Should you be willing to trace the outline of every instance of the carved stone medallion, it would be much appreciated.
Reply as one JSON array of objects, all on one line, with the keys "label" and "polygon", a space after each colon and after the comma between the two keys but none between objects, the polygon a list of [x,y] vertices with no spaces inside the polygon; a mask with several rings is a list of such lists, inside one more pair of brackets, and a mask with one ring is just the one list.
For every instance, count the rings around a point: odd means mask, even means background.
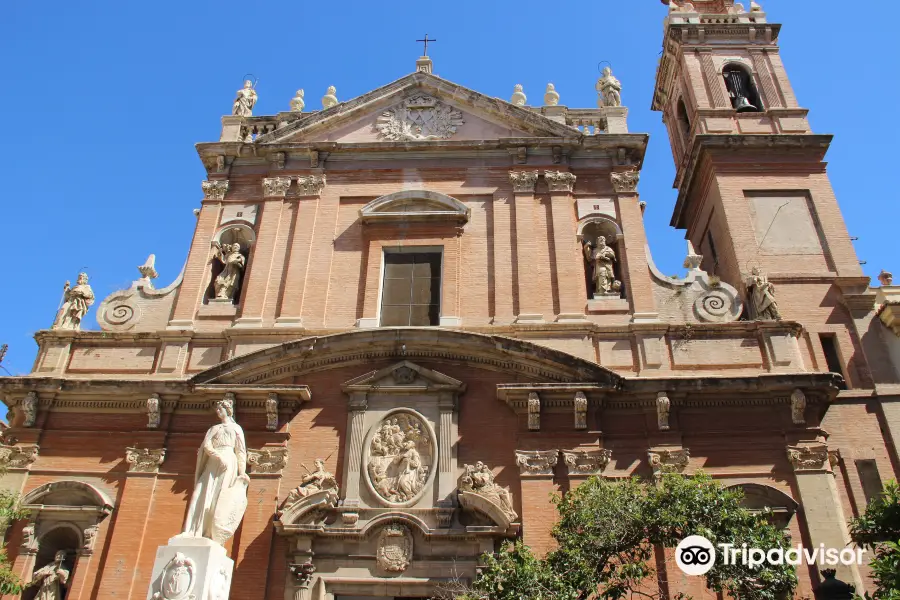
[{"label": "carved stone medallion", "polygon": [[196,566],[192,559],[179,552],[175,555],[164,569],[160,583],[160,589],[152,596],[153,600],[186,600],[193,597],[192,593],[196,582]]},{"label": "carved stone medallion", "polygon": [[451,137],[464,122],[460,111],[428,95],[418,94],[406,99],[400,104],[386,111],[379,116],[375,126],[381,138],[390,141],[412,140],[416,141],[446,139]]},{"label": "carved stone medallion", "polygon": [[406,526],[398,523],[393,523],[386,526],[379,535],[376,558],[377,565],[382,569],[389,572],[403,572],[409,567],[413,552],[413,541],[412,534]]},{"label": "carved stone medallion", "polygon": [[430,428],[421,416],[411,411],[398,411],[389,414],[380,422],[375,425],[370,436],[365,463],[369,485],[376,496],[387,505],[408,506],[418,500],[433,472],[436,455],[435,441]]}]

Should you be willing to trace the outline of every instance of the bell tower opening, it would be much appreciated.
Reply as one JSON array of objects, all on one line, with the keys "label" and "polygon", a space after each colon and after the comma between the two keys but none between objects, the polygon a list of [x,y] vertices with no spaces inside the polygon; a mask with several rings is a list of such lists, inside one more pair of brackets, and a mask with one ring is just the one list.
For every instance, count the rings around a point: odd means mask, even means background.
[{"label": "bell tower opening", "polygon": [[743,66],[732,63],[725,66],[723,70],[723,76],[733,108],[739,113],[754,112],[763,112],[762,105],[750,72]]}]

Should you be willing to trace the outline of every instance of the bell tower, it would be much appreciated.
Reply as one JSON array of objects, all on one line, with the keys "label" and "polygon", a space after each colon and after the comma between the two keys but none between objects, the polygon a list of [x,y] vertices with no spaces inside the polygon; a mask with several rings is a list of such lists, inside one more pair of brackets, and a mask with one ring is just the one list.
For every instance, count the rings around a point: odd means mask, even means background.
[{"label": "bell tower", "polygon": [[[679,192],[671,224],[682,230],[704,258],[703,268],[741,289],[754,267],[764,270],[779,287],[817,282],[823,295],[835,285],[843,291],[858,293],[865,289],[865,281],[826,173],[824,157],[833,136],[813,134],[807,119],[808,111],[798,104],[779,53],[780,25],[769,23],[761,6],[752,0],[747,8],[733,0],[662,0],[668,5],[662,55],[658,69],[652,109],[662,112],[677,169],[674,186]],[[782,316],[799,320],[804,308],[791,302],[791,290],[783,290]]]}]

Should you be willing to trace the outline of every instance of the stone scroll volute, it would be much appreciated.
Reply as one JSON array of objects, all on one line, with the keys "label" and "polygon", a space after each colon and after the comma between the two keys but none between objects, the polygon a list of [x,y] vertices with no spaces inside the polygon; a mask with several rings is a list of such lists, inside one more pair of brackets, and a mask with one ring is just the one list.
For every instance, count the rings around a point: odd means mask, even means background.
[{"label": "stone scroll volute", "polygon": [[365,480],[376,501],[386,506],[405,507],[416,504],[433,482],[437,464],[436,436],[427,420],[417,412],[405,408],[388,413],[372,427],[367,437],[364,449]]}]

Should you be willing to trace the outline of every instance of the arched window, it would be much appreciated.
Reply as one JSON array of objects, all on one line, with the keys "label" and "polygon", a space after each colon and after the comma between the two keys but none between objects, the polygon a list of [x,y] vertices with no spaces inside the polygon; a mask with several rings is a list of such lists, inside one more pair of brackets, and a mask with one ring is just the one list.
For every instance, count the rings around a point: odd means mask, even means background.
[{"label": "arched window", "polygon": [[738,112],[763,112],[763,107],[751,74],[744,66],[734,63],[725,66],[723,70],[723,76],[734,109]]},{"label": "arched window", "polygon": [[692,127],[686,105],[682,97],[678,100],[677,107],[677,113],[676,117],[684,140],[685,146],[690,142]]}]

